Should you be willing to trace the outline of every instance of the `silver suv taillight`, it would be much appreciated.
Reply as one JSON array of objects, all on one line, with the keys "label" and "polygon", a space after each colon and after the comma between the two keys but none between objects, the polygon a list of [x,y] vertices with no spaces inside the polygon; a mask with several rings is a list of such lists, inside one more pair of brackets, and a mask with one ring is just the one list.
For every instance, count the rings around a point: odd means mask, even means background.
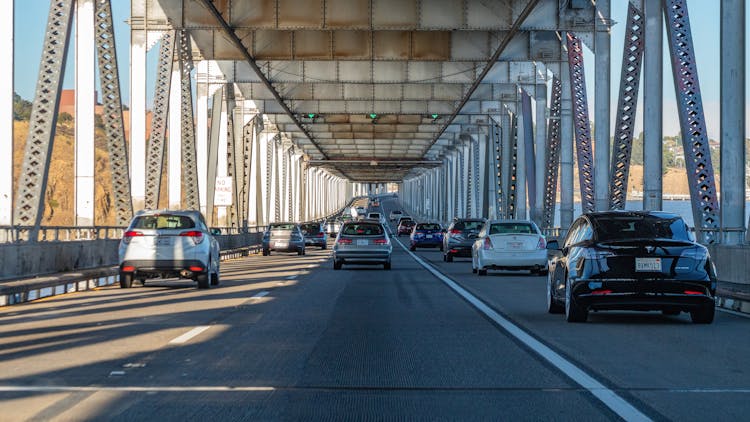
[{"label": "silver suv taillight", "polygon": [[122,242],[126,245],[130,243],[133,237],[145,236],[142,232],[136,231],[126,231],[123,235]]},{"label": "silver suv taillight", "polygon": [[200,231],[193,230],[189,231],[181,232],[179,236],[183,237],[187,237],[192,241],[194,245],[198,245],[199,244],[203,241],[204,237],[202,232]]}]

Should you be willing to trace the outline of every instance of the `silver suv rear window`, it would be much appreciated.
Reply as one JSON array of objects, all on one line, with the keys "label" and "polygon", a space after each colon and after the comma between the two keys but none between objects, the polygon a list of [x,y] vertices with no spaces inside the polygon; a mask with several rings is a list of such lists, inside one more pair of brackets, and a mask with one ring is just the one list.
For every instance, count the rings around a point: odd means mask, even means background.
[{"label": "silver suv rear window", "polygon": [[196,227],[195,223],[190,217],[182,215],[166,214],[160,214],[156,215],[151,215],[139,216],[135,218],[131,228],[138,229],[187,229]]},{"label": "silver suv rear window", "polygon": [[345,225],[343,232],[344,235],[349,235],[353,236],[362,235],[381,235],[384,233],[381,225],[372,223],[350,223]]}]

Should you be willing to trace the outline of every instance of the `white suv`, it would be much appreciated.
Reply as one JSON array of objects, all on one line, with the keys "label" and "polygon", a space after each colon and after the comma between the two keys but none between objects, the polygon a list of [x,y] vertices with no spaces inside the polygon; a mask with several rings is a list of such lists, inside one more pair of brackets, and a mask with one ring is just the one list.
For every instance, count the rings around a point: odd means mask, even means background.
[{"label": "white suv", "polygon": [[218,285],[220,268],[219,245],[206,224],[203,216],[198,210],[147,210],[137,212],[133,219],[124,233],[119,246],[119,265],[120,287],[131,288],[134,278],[144,283],[146,279],[158,277],[164,278],[177,277],[191,279],[197,282],[199,288],[208,288],[212,285]]}]

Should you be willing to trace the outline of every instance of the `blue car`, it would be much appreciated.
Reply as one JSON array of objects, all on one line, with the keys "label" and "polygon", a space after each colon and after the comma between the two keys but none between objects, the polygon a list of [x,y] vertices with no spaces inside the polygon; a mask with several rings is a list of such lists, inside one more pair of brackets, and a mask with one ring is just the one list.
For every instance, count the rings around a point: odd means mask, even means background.
[{"label": "blue car", "polygon": [[419,223],[414,226],[410,236],[410,250],[414,251],[419,247],[438,247],[442,252],[443,248],[443,229],[440,224],[434,223]]}]

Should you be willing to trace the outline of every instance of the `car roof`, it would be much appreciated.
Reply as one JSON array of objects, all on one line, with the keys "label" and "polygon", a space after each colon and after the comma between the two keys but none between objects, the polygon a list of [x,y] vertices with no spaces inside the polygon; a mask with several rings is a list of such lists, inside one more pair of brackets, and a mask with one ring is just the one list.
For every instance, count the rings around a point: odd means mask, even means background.
[{"label": "car roof", "polygon": [[145,215],[156,215],[168,213],[171,214],[194,215],[201,215],[200,211],[196,210],[186,209],[177,210],[167,209],[147,209],[145,210],[140,210],[135,213],[134,217]]},{"label": "car roof", "polygon": [[519,223],[534,224],[533,221],[529,220],[508,219],[496,219],[494,220],[487,220],[487,224],[508,223],[513,223],[517,224]]},{"label": "car roof", "polygon": [[669,212],[659,211],[635,210],[607,210],[609,211],[604,211],[585,213],[583,215],[593,219],[617,217],[628,216],[639,217],[650,216],[660,218],[665,218],[672,219],[670,218],[682,217],[678,214]]}]

